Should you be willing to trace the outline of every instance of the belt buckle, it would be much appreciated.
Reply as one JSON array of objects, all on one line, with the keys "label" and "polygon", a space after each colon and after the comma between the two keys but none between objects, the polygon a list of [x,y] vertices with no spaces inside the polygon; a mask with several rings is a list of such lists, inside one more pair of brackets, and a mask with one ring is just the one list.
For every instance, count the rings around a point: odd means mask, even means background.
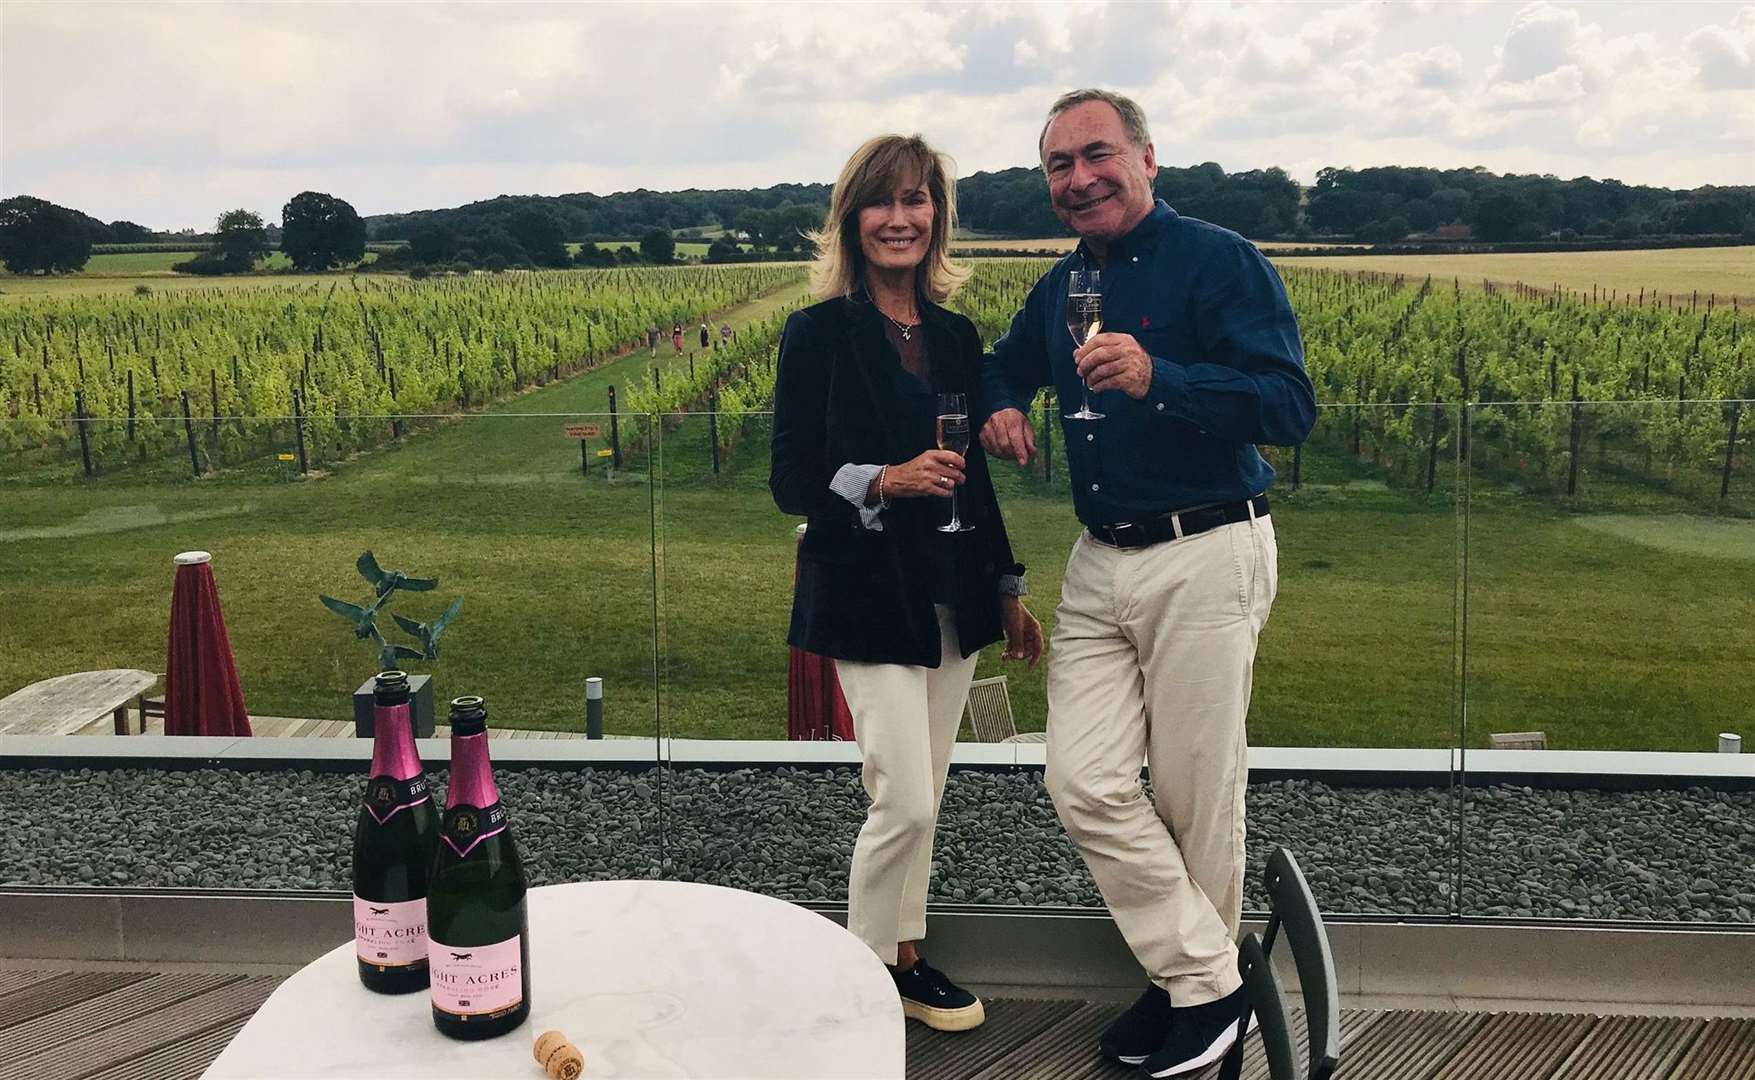
[{"label": "belt buckle", "polygon": [[1143,546],[1143,544],[1128,544],[1123,538],[1131,532],[1143,532],[1142,526],[1137,523],[1128,521],[1114,523],[1106,528],[1112,539],[1114,546],[1124,548],[1132,546]]}]

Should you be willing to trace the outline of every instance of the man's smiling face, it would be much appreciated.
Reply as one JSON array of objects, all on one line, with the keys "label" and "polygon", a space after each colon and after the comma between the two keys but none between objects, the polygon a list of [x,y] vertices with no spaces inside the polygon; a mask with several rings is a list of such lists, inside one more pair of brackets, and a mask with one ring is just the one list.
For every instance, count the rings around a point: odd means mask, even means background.
[{"label": "man's smiling face", "polygon": [[1138,147],[1130,139],[1116,109],[1104,101],[1086,101],[1058,114],[1045,130],[1041,149],[1052,205],[1058,217],[1081,236],[1102,246],[1123,236],[1148,215],[1154,204],[1152,181],[1158,171],[1152,146]]}]

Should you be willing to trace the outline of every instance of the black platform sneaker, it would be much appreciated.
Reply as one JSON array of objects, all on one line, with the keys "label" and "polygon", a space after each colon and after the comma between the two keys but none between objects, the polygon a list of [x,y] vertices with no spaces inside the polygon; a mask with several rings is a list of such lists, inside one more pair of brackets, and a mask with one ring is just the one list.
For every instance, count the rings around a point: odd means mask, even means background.
[{"label": "black platform sneaker", "polygon": [[906,1016],[919,1021],[936,1030],[945,1031],[965,1031],[979,1026],[986,1020],[983,1004],[975,995],[959,987],[941,972],[933,968],[922,958],[906,970],[891,970]]}]

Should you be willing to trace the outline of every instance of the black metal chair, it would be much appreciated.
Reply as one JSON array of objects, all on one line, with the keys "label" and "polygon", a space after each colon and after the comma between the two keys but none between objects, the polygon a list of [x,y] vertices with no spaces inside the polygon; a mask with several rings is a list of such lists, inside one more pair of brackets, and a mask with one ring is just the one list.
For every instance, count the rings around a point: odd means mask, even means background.
[{"label": "black metal chair", "polygon": [[[1257,1017],[1271,1080],[1298,1080],[1295,1041],[1290,1031],[1283,993],[1268,958],[1282,928],[1292,953],[1304,1002],[1308,1050],[1306,1080],[1329,1080],[1336,1072],[1340,1047],[1339,1000],[1335,967],[1322,917],[1307,883],[1293,855],[1282,846],[1271,855],[1263,876],[1270,899],[1270,912],[1263,939],[1249,933],[1239,944],[1239,967],[1248,999],[1241,1029],[1247,1034],[1251,1013]],[[1240,1080],[1247,1038],[1239,1038],[1225,1057],[1219,1080]]]}]

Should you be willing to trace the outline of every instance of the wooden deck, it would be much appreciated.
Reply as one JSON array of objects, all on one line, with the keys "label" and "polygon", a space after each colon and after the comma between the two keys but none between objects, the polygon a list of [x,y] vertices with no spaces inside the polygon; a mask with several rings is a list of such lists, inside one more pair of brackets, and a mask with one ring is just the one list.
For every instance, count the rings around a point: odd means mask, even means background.
[{"label": "wooden deck", "polygon": [[[1503,1013],[1351,1010],[1343,1012],[1340,1080],[1755,1080],[1755,1020]],[[16,970],[0,965],[0,1080],[192,1080],[200,1075],[278,984],[280,977],[186,972]],[[975,1032],[945,1035],[909,1022],[907,1051],[909,1080],[1122,1080],[1138,1073],[1096,1059],[1095,1036],[1123,1008],[1122,1004],[1014,999],[990,1000],[988,1022]],[[1245,1061],[1244,1080],[1267,1080],[1257,1042]],[[508,1050],[528,1065],[528,1031],[513,1036]],[[1199,1080],[1212,1080],[1217,1068],[1198,1074]]]}]

